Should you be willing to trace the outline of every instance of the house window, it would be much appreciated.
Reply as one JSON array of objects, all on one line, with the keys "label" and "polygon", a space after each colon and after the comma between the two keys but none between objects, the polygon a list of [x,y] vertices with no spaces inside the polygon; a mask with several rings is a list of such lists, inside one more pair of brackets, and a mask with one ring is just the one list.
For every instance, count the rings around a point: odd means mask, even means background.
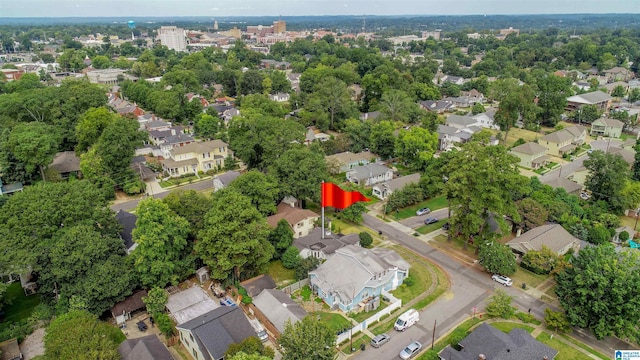
[{"label": "house window", "polygon": [[193,334],[190,334],[190,338],[193,343],[194,339],[192,335]]},{"label": "house window", "polygon": [[192,349],[193,355],[195,359],[198,359],[198,355],[195,349]]}]

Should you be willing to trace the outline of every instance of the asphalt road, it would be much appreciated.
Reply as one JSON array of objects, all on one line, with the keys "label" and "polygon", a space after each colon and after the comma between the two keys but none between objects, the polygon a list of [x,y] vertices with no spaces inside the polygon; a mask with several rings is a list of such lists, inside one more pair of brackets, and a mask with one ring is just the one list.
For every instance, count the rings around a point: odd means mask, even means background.
[{"label": "asphalt road", "polygon": [[426,218],[433,217],[439,220],[447,219],[448,215],[448,208],[442,208],[444,209],[435,210],[428,214],[420,216],[415,216],[405,219],[398,221],[400,223],[411,228],[415,229],[423,225]]},{"label": "asphalt road", "polygon": [[[174,188],[157,193],[153,193],[153,198],[161,199],[167,196],[172,192],[176,191],[189,190],[194,190],[199,191],[206,190],[213,187],[213,182],[210,178],[202,181]],[[131,210],[136,208],[138,204],[144,198],[135,199],[123,202],[112,204],[111,209],[115,211],[122,210]]]},{"label": "asphalt road", "polygon": [[[503,289],[513,297],[513,304],[523,311],[530,309],[532,314],[538,318],[544,318],[544,310],[548,307],[557,310],[546,303],[518,289],[514,283],[514,287],[504,287],[491,280],[490,274],[486,273],[480,265],[464,263],[438,250],[426,243],[397,229],[369,214],[363,214],[363,224],[376,231],[381,231],[385,238],[410,249],[441,267],[449,276],[451,283],[451,289],[421,312],[419,322],[402,333],[391,330],[391,340],[379,349],[368,347],[366,351],[360,353],[354,358],[361,359],[396,359],[400,351],[411,342],[415,340],[420,341],[425,349],[430,346],[433,333],[434,321],[436,322],[436,339],[450,330],[460,322],[472,314],[474,305],[480,311],[484,311],[487,299],[497,287]],[[573,337],[600,351],[605,355],[612,354],[618,349],[630,349],[629,345],[615,338],[608,338],[598,342],[589,330],[574,329]]]}]

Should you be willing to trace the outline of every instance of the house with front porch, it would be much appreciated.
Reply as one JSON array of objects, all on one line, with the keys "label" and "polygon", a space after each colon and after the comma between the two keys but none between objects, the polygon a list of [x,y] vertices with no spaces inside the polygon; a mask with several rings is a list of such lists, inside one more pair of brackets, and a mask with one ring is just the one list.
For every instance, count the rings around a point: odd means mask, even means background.
[{"label": "house with front porch", "polygon": [[224,162],[227,157],[233,154],[226,143],[217,139],[201,142],[195,142],[179,147],[175,147],[169,151],[169,158],[162,160],[161,162],[164,172],[171,177],[176,177],[188,174],[195,174],[224,167]]},{"label": "house with front porch", "polygon": [[510,153],[516,156],[520,159],[519,165],[523,167],[533,169],[537,169],[543,166],[548,162],[549,158],[546,154],[547,148],[541,145],[537,144],[533,142],[529,142],[510,149]]},{"label": "house with front porch", "polygon": [[384,200],[389,197],[392,193],[396,191],[401,190],[406,186],[410,184],[418,184],[420,180],[420,175],[418,172],[413,174],[399,177],[390,181],[379,184],[374,185],[372,189],[372,194],[382,200]]},{"label": "house with front porch", "polygon": [[393,177],[393,171],[389,168],[383,165],[377,164],[366,164],[368,165],[358,166],[351,169],[346,172],[346,179],[350,182],[361,185],[367,186],[371,186],[375,184],[391,180]]},{"label": "house with front porch", "polygon": [[590,133],[592,137],[593,136],[598,136],[618,138],[621,136],[624,125],[622,121],[614,119],[604,118],[600,118],[593,121]]},{"label": "house with front porch", "polygon": [[332,309],[346,312],[358,310],[362,307],[360,304],[370,299],[381,295],[383,291],[392,291],[402,284],[404,280],[409,274],[409,263],[391,249],[381,248],[368,249],[352,245],[337,249],[335,254],[315,270],[309,272],[310,284],[313,291]]},{"label": "house with front porch", "polygon": [[572,96],[567,98],[567,106],[564,110],[570,111],[574,111],[579,109],[585,105],[595,105],[598,110],[603,113],[608,112],[611,106],[612,98],[611,96],[603,92],[598,90],[593,92],[582,94]]}]

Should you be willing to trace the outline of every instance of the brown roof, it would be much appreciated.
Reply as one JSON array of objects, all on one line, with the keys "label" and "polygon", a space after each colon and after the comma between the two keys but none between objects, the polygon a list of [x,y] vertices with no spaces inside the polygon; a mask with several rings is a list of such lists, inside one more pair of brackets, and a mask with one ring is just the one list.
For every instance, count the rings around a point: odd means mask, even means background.
[{"label": "brown roof", "polygon": [[132,295],[128,297],[124,300],[114,305],[111,310],[112,315],[115,319],[115,317],[124,313],[131,312],[141,309],[145,307],[145,305],[142,298],[147,296],[147,290],[139,290]]},{"label": "brown roof", "polygon": [[508,242],[506,244],[518,252],[525,253],[529,251],[540,251],[543,245],[557,253],[567,245],[574,242],[579,242],[579,240],[572,235],[559,224],[547,224],[532,229]]},{"label": "brown roof", "polygon": [[280,220],[284,219],[293,227],[301,221],[310,217],[319,217],[319,215],[314,212],[310,210],[293,207],[289,205],[284,203],[280,203],[277,208],[277,214],[267,217],[267,222],[271,227],[275,228]]},{"label": "brown roof", "polygon": [[264,289],[274,289],[277,287],[275,281],[268,275],[263,274],[244,281],[240,283],[245,289],[249,295],[249,296],[254,297],[261,293]]},{"label": "brown roof", "polygon": [[60,173],[68,173],[73,172],[80,171],[80,158],[76,155],[74,151],[66,151],[64,152],[60,152],[55,155],[53,161],[49,167],[54,169]]},{"label": "brown roof", "polygon": [[542,182],[542,183],[550,186],[554,188],[562,188],[566,190],[570,194],[576,194],[582,189],[582,185],[579,184],[566,178],[560,177],[553,177],[555,178],[548,179]]}]

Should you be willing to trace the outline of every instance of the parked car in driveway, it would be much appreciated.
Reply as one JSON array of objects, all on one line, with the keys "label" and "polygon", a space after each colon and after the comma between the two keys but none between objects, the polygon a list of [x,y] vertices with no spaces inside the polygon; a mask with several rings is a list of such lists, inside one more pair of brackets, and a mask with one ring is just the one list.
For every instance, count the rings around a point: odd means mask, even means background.
[{"label": "parked car in driveway", "polygon": [[422,347],[421,343],[417,341],[415,341],[411,343],[400,352],[399,355],[401,359],[406,360],[411,358],[418,354]]},{"label": "parked car in driveway", "polygon": [[430,208],[426,207],[424,208],[422,208],[416,211],[416,215],[419,216],[425,215],[430,213],[431,212]]},{"label": "parked car in driveway", "polygon": [[388,334],[384,333],[379,335],[378,335],[373,338],[370,343],[372,347],[377,348],[388,342],[390,340],[390,336]]},{"label": "parked car in driveway", "polygon": [[437,223],[439,220],[437,218],[433,218],[432,217],[425,219],[424,222],[426,225]]},{"label": "parked car in driveway", "polygon": [[450,225],[447,221],[442,227],[443,230],[448,230],[450,229]]},{"label": "parked car in driveway", "polygon": [[496,274],[495,273],[492,277],[493,280],[505,286],[512,286],[513,283],[511,278],[502,275]]}]

